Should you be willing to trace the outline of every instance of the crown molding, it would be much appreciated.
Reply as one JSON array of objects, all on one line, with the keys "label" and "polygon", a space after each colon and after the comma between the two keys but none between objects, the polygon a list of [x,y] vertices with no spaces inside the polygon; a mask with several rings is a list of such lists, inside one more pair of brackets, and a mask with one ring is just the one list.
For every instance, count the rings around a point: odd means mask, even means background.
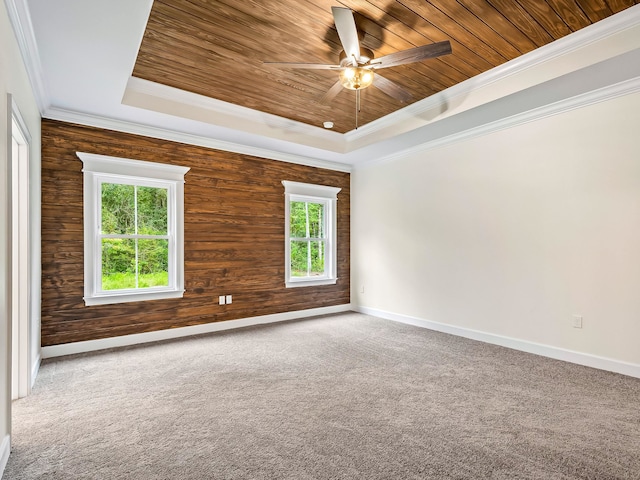
[{"label": "crown molding", "polygon": [[347,164],[298,155],[280,152],[272,150],[213,139],[208,137],[180,132],[168,129],[156,127],[89,114],[52,107],[47,109],[43,114],[43,118],[61,121],[149,137],[193,145],[252,156],[290,163],[344,172],[351,172],[352,168]]},{"label": "crown molding", "polygon": [[[619,97],[640,92],[640,75],[620,82],[583,93],[504,117],[494,121],[486,122],[480,121],[477,126],[461,130],[451,134],[434,135],[433,139],[412,147],[370,160],[355,162],[354,170],[397,160],[416,154],[454,143],[488,134],[530,122],[542,119],[587,106]],[[459,116],[467,115],[473,111],[463,112]],[[492,108],[490,104],[478,108]]]},{"label": "crown molding", "polygon": [[28,6],[26,0],[5,0],[8,15],[27,73],[34,95],[37,105],[41,114],[50,106],[50,99],[45,81],[40,56]]},{"label": "crown molding", "polygon": [[122,103],[131,106],[150,110],[212,124],[229,127],[246,132],[280,140],[289,138],[298,143],[342,154],[346,148],[343,134],[317,126],[311,125],[279,116],[180,89],[159,83],[131,76],[127,83]]},{"label": "crown molding", "polygon": [[362,141],[367,144],[366,138],[379,135],[383,130],[391,128],[404,120],[409,118],[414,119],[429,111],[439,111],[459,98],[464,98],[470,93],[504,79],[573,52],[590,44],[603,40],[626,30],[640,25],[640,5],[636,5],[623,11],[536,49],[431,96],[349,132],[344,134],[347,145]]}]

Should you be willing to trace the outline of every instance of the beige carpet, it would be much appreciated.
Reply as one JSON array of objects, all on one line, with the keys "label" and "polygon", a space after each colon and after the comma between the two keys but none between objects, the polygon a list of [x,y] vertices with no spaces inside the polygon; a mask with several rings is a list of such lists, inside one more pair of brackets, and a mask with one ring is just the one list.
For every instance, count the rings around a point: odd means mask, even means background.
[{"label": "beige carpet", "polygon": [[574,365],[358,314],[348,314],[253,328],[119,350],[45,361],[31,396],[14,403],[13,450],[3,479],[528,479],[640,479],[640,380]]}]

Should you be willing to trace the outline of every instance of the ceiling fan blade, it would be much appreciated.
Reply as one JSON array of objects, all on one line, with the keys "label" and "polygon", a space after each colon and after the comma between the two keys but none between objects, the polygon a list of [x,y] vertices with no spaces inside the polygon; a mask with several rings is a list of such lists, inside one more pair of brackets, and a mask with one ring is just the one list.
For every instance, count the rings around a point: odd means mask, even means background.
[{"label": "ceiling fan blade", "polygon": [[338,70],[342,68],[340,65],[317,64],[307,63],[281,62],[263,62],[264,65],[272,66],[280,68],[308,69],[334,70]]},{"label": "ceiling fan blade", "polygon": [[357,29],[353,13],[350,9],[342,7],[331,7],[336,28],[345,53],[347,58],[351,59],[353,64],[357,66],[357,62],[360,58],[360,49]]},{"label": "ceiling fan blade", "polygon": [[397,52],[377,58],[371,61],[371,64],[375,69],[386,68],[409,63],[419,62],[430,58],[434,58],[452,53],[451,45],[449,41],[443,41],[437,43],[413,48]]},{"label": "ceiling fan blade", "polygon": [[399,85],[394,82],[383,77],[376,73],[374,78],[373,85],[379,89],[384,93],[389,96],[403,103],[407,103],[413,99],[412,94]]},{"label": "ceiling fan blade", "polygon": [[319,102],[323,104],[327,104],[333,100],[336,96],[343,88],[340,80],[338,80],[323,96],[319,101]]}]

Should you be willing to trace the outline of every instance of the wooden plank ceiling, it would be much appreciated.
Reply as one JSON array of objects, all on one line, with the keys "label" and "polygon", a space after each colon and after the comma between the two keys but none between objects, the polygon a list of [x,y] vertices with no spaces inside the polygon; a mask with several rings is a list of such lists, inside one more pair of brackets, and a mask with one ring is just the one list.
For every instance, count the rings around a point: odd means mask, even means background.
[{"label": "wooden plank ceiling", "polygon": [[[155,0],[132,75],[137,77],[316,126],[330,120],[335,124],[334,130],[343,133],[355,128],[355,91],[344,90],[327,106],[320,102],[321,97],[337,80],[338,72],[326,70],[293,70],[265,66],[262,61],[337,64],[341,48],[331,12],[331,6],[343,6],[354,10],[357,25],[362,34],[361,45],[372,50],[377,57],[401,50],[445,40],[451,41],[453,54],[439,58],[382,70],[382,74],[411,92],[414,102],[420,100],[632,6],[640,0],[362,0],[282,0],[276,1],[240,0]],[[362,92],[362,108],[357,118],[360,126],[407,106],[371,86]]]}]

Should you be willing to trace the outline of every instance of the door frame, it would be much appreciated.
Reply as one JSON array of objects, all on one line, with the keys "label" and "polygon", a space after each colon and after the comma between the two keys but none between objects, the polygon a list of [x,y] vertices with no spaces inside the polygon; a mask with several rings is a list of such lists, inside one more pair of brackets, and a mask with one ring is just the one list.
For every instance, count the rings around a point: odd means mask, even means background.
[{"label": "door frame", "polygon": [[11,343],[11,400],[27,396],[31,390],[30,320],[31,316],[30,305],[30,288],[31,272],[30,245],[29,168],[31,148],[31,138],[25,122],[12,96],[8,94],[8,141],[8,169],[9,223],[10,227],[9,248],[10,289],[9,296]]}]

